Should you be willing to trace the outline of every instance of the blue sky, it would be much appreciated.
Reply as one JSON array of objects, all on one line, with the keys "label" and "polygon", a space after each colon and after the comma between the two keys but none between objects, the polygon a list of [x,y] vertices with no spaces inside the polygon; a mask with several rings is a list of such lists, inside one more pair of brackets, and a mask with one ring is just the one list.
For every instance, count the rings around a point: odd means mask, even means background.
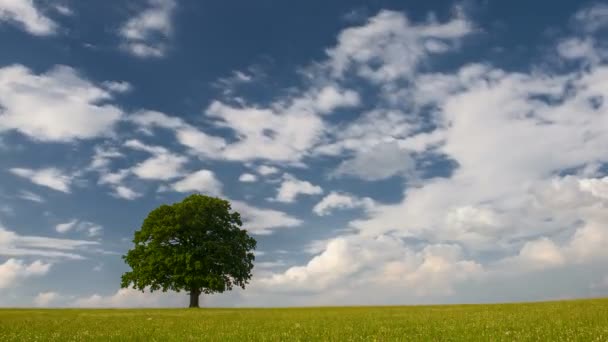
[{"label": "blue sky", "polygon": [[607,295],[608,191],[608,111],[603,100],[608,92],[608,3],[578,1],[458,1],[334,1],[278,2],[147,0],[125,2],[0,0],[0,306],[184,306],[186,294],[138,292],[119,288],[120,275],[127,269],[121,259],[146,214],[162,203],[173,203],[194,192],[229,198],[245,220],[244,226],[259,241],[254,276],[248,290],[203,297],[204,306],[261,306],[483,302],[551,299]]}]

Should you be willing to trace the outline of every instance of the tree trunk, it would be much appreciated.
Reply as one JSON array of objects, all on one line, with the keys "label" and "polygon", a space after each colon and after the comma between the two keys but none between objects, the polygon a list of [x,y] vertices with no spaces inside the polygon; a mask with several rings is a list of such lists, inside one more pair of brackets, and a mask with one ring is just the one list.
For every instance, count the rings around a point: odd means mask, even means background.
[{"label": "tree trunk", "polygon": [[199,308],[199,297],[201,293],[201,291],[199,290],[193,290],[191,291],[190,292],[190,303],[189,308]]}]

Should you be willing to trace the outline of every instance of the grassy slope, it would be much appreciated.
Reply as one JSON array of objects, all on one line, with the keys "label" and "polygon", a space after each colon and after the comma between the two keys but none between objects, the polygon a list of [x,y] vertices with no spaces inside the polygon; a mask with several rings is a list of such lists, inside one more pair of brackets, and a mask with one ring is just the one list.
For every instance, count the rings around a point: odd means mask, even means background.
[{"label": "grassy slope", "polygon": [[501,341],[524,340],[551,341],[608,341],[608,299],[518,304],[391,307],[346,307],[270,309],[202,309],[198,310],[178,309],[107,310],[11,309],[0,310],[0,341],[54,340],[59,341],[89,340],[154,341],[286,341],[410,341],[414,340],[429,341]]}]

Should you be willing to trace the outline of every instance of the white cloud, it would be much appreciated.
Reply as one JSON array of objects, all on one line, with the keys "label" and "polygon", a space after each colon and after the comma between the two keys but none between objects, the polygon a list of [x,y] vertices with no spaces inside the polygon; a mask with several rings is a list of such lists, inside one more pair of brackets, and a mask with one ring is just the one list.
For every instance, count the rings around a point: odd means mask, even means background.
[{"label": "white cloud", "polygon": [[176,0],[148,0],[147,5],[148,7],[126,22],[120,29],[120,34],[123,40],[122,48],[135,56],[144,58],[149,57],[163,57],[166,53],[168,48],[167,41],[172,36],[173,29],[172,15],[177,6]]},{"label": "white cloud", "polygon": [[239,180],[241,182],[247,182],[245,183],[256,182],[257,180],[257,176],[253,174],[248,173],[244,173],[240,175]]},{"label": "white cloud", "polygon": [[114,195],[119,198],[130,200],[133,200],[142,196],[142,194],[137,192],[132,189],[122,185],[118,185],[115,189]]},{"label": "white cloud", "polygon": [[147,129],[153,126],[156,126],[170,129],[174,129],[181,128],[187,126],[187,125],[181,118],[169,116],[163,113],[155,111],[140,111],[130,117],[130,120],[136,124]]},{"label": "white cloud", "polygon": [[[505,234],[519,235],[525,233],[525,227],[539,229],[548,225],[542,216],[532,216],[528,188],[533,184],[543,182],[553,173],[570,168],[583,166],[604,158],[597,149],[606,143],[606,120],[605,109],[591,106],[588,99],[607,87],[602,80],[608,69],[598,67],[587,73],[574,73],[567,76],[510,74],[500,70],[487,70],[483,73],[465,74],[461,72],[453,76],[458,84],[457,90],[436,96],[440,110],[437,119],[444,140],[437,150],[459,166],[449,178],[429,180],[421,186],[408,189],[403,201],[398,205],[376,207],[371,219],[355,222],[355,226],[364,231],[380,231],[397,229],[422,238],[439,239],[453,239],[452,232],[445,229],[444,220],[437,220],[437,213],[447,213],[452,208],[483,203],[496,210],[509,212],[508,224],[514,229],[501,232],[496,236],[506,240]],[[561,98],[568,84],[572,84],[573,92],[561,102],[544,102],[533,97],[540,94],[552,98]]]},{"label": "white cloud", "polygon": [[[331,82],[320,82],[296,95],[290,95],[280,98],[267,107],[249,106],[244,105],[236,106],[228,105],[219,101],[212,102],[205,112],[208,117],[215,120],[215,125],[232,129],[238,138],[236,142],[226,145],[222,151],[222,156],[227,159],[245,161],[256,159],[297,162],[307,153],[309,149],[318,143],[325,130],[322,114],[328,114],[338,108],[345,107],[356,107],[360,101],[358,94],[354,90],[343,89]],[[257,148],[264,145],[263,149]]]},{"label": "white cloud", "polygon": [[276,273],[260,279],[258,284],[272,291],[281,290],[285,291],[304,290],[319,292],[331,289],[339,283],[343,283],[347,278],[350,288],[364,289],[377,291],[384,287],[407,288],[418,296],[433,295],[450,295],[454,285],[480,275],[484,271],[480,264],[463,259],[461,248],[453,245],[430,245],[417,252],[408,248],[400,240],[390,236],[365,237],[350,235],[329,240],[322,252],[313,258],[305,266],[294,266],[281,273]]},{"label": "white cloud", "polygon": [[219,196],[222,192],[222,183],[217,179],[212,171],[206,170],[199,170],[172,184],[173,190],[180,192],[197,192],[213,196]]},{"label": "white cloud", "polygon": [[112,196],[128,200],[133,200],[142,196],[142,194],[123,184],[123,181],[132,173],[132,169],[124,169],[114,172],[110,172],[106,170],[101,174],[97,184],[109,184],[113,189]]},{"label": "white cloud", "polygon": [[133,174],[143,179],[154,180],[169,180],[180,176],[183,174],[182,169],[183,165],[188,161],[186,157],[170,154],[159,154],[136,165],[132,170]]},{"label": "white cloud", "polygon": [[[531,73],[509,72],[481,64],[466,65],[453,73],[422,74],[414,67],[424,54],[404,56],[405,49],[419,49],[419,46],[399,46],[413,40],[392,43],[390,38],[378,40],[379,33],[408,27],[411,31],[443,36],[440,40],[453,48],[447,27],[461,27],[452,38],[470,31],[470,25],[456,18],[453,24],[410,24],[399,15],[386,13],[371,20],[367,26],[375,29],[344,31],[341,36],[348,48],[339,53],[329,50],[337,77],[353,71],[373,82],[378,82],[388,96],[382,95],[392,106],[401,102],[390,123],[376,131],[373,124],[349,124],[332,127],[331,136],[313,152],[319,155],[339,156],[346,151],[355,151],[355,160],[365,151],[373,151],[374,146],[390,145],[393,151],[416,151],[416,164],[412,159],[390,164],[374,160],[382,151],[368,153],[369,159],[350,166],[349,171],[365,170],[367,178],[381,179],[391,175],[413,171],[430,158],[451,163],[455,169],[440,177],[420,179],[404,188],[402,201],[392,204],[376,204],[364,213],[367,217],[350,222],[351,233],[331,239],[318,254],[305,264],[262,278],[258,291],[284,290],[292,294],[308,291],[307,299],[322,298],[333,303],[338,295],[351,301],[369,291],[404,299],[403,288],[418,296],[453,295],[457,284],[471,285],[478,279],[523,279],[525,273],[576,266],[587,267],[607,260],[608,222],[608,178],[600,166],[608,162],[601,149],[608,144],[608,112],[603,98],[608,88],[608,69],[602,64],[604,56],[578,70],[555,73],[543,67]],[[562,46],[562,58],[588,58],[595,45],[585,37]],[[347,196],[336,196],[319,208],[343,205],[354,205]],[[410,78],[412,82],[397,84],[396,79]],[[556,177],[563,172],[576,172],[573,176]],[[347,289],[336,290],[339,284],[350,284]],[[396,63],[410,57],[412,63]],[[495,256],[486,261],[486,251]],[[414,242],[408,246],[401,239]],[[376,64],[369,69],[369,60]]]},{"label": "white cloud", "polygon": [[58,233],[63,234],[73,230],[79,232],[83,232],[89,237],[96,237],[101,235],[103,231],[103,227],[97,224],[91,222],[78,220],[79,219],[72,219],[70,221],[56,225],[55,229]]},{"label": "white cloud", "polygon": [[[234,107],[215,101],[207,108],[206,113],[209,117],[217,120],[215,124],[232,129],[239,138],[236,142],[226,145],[222,152],[222,156],[229,160],[239,160],[243,161],[257,159],[289,161],[296,161],[317,141],[323,129],[322,119],[314,112],[306,108],[299,108],[295,106],[280,107],[276,109],[248,107]],[[263,150],[258,146],[264,146]]]},{"label": "white cloud", "polygon": [[25,264],[22,260],[11,258],[0,264],[0,289],[7,288],[15,286],[18,282],[30,277],[41,276],[45,275],[49,270],[52,264],[45,263],[39,260],[34,261],[30,264]]},{"label": "white cloud", "polygon": [[363,149],[357,152],[353,158],[342,162],[334,172],[334,175],[349,175],[372,181],[384,179],[397,175],[407,176],[415,170],[416,164],[412,156],[410,151],[400,148],[396,142],[390,143],[382,143],[372,146],[368,149]]},{"label": "white cloud", "polygon": [[30,236],[20,235],[4,228],[0,224],[0,255],[12,257],[19,256],[34,256],[50,258],[79,259],[85,258],[80,253],[85,252],[88,247],[99,245],[99,243],[94,241],[64,239],[60,239],[37,236]]},{"label": "white cloud", "polygon": [[[268,292],[275,300],[278,292],[304,293],[316,301],[355,300],[370,293],[383,298],[429,298],[454,294],[460,284],[468,288],[479,277],[513,276],[573,266],[585,267],[608,260],[605,247],[608,242],[608,178],[605,174],[608,116],[604,98],[608,90],[608,71],[598,47],[602,43],[591,36],[559,38],[555,48],[562,59],[590,60],[579,70],[552,72],[544,64],[530,73],[505,71],[487,64],[465,65],[455,72],[425,73],[430,57],[458,49],[459,40],[472,32],[472,25],[460,16],[441,23],[432,18],[415,24],[398,12],[383,11],[363,25],[342,31],[336,46],[328,50],[328,60],[315,64],[322,72],[312,71],[311,84],[283,96],[266,105],[248,105],[246,101],[212,102],[205,111],[205,124],[233,131],[234,140],[211,135],[178,117],[146,110],[129,116],[129,120],[150,135],[155,127],[172,130],[178,141],[200,157],[215,160],[252,161],[248,166],[264,163],[285,167],[319,156],[340,159],[335,175],[352,175],[365,180],[379,180],[398,175],[407,176],[401,200],[388,204],[337,192],[329,193],[312,210],[320,216],[341,208],[362,208],[363,218],[350,222],[348,234],[326,240],[311,259],[288,268],[285,272],[264,273],[252,283],[255,296]],[[254,234],[270,234],[276,229],[299,226],[302,221],[283,212],[255,207],[239,201],[233,201],[234,208],[243,215],[244,227]],[[353,76],[367,81],[380,92],[379,99],[357,119],[344,123],[330,123],[329,114],[339,108],[354,108],[362,102],[357,92],[341,87]],[[184,177],[170,176],[172,190],[187,192],[198,191],[221,195],[222,186],[211,171],[201,170],[186,176],[180,163],[169,173]],[[319,194],[324,191],[317,185],[287,176],[278,190],[277,199],[291,203],[300,194]],[[82,299],[82,303],[113,306],[135,294],[125,291],[107,296],[95,296]],[[100,182],[119,188],[131,169],[101,175]],[[126,146],[154,154],[152,158],[170,154],[166,149],[132,141]],[[585,29],[588,33],[605,27],[597,9],[584,15],[594,24]],[[263,165],[241,180],[279,173],[279,168]],[[433,178],[407,178],[423,171],[445,171],[447,164],[454,168]],[[101,154],[98,164],[106,168],[110,161]],[[34,253],[13,246],[10,253]],[[1,240],[14,235],[0,232]],[[135,197],[127,190],[123,197]],[[31,248],[42,254],[45,248]],[[437,167],[430,162],[446,163]]]},{"label": "white cloud", "polygon": [[24,168],[11,168],[10,172],[20,177],[29,179],[32,183],[50,188],[62,192],[69,193],[72,180],[72,176],[66,175],[61,170],[54,168],[45,168],[36,170]]},{"label": "white cloud", "polygon": [[131,170],[133,174],[140,178],[148,180],[168,180],[180,177],[183,173],[183,166],[187,163],[188,159],[186,157],[174,154],[163,147],[146,145],[137,140],[130,140],[125,143],[125,146],[135,149],[145,151],[154,155],[150,158],[134,166]]},{"label": "white cloud", "polygon": [[34,140],[67,142],[79,139],[88,139],[110,134],[114,125],[124,115],[118,107],[106,103],[113,98],[111,93],[83,78],[72,68],[65,66],[57,66],[43,74],[37,75],[27,68],[21,65],[13,65],[0,68],[0,106],[4,109],[0,114],[0,132],[10,130],[16,130]]},{"label": "white cloud", "polygon": [[558,53],[563,57],[567,59],[573,59],[586,58],[593,57],[595,52],[594,50],[593,43],[590,39],[570,38],[563,41],[557,46]]},{"label": "white cloud", "polygon": [[370,197],[359,198],[350,194],[333,191],[327,195],[318,203],[313,208],[313,212],[319,216],[326,216],[336,209],[346,209],[359,208],[370,209],[374,206],[374,202]]},{"label": "white cloud", "polygon": [[132,86],[129,82],[123,81],[106,81],[102,83],[102,86],[108,90],[109,91],[115,93],[125,93],[131,91],[133,87]]},{"label": "white cloud", "polygon": [[256,170],[260,175],[267,176],[278,173],[280,170],[277,168],[272,166],[264,165],[260,165]]},{"label": "white cloud", "polygon": [[118,185],[131,173],[131,169],[124,169],[114,172],[110,172],[101,174],[98,183],[101,184],[105,184]]},{"label": "white cloud", "polygon": [[147,152],[151,154],[167,154],[168,152],[169,151],[165,148],[160,146],[150,146],[145,144],[140,141],[135,139],[132,139],[125,142],[123,146],[133,149]]},{"label": "white cloud", "polygon": [[[301,225],[302,221],[283,212],[275,210],[255,207],[244,202],[230,200],[234,210],[240,213],[243,221],[243,227],[253,234],[271,234],[274,229],[287,228],[293,227]],[[170,189],[179,192],[195,192],[210,196],[222,196],[222,183],[217,179],[212,171],[203,169],[192,173],[180,180],[172,184],[167,188],[164,187],[160,190],[166,190]]]},{"label": "white cloud", "polygon": [[324,252],[310,260],[305,266],[298,266],[292,267],[283,273],[273,275],[268,278],[261,280],[262,284],[269,286],[289,286],[297,289],[301,287],[308,288],[317,288],[321,289],[326,288],[335,282],[342,276],[354,273],[361,267],[353,257],[354,251],[349,243],[344,239],[336,239],[329,242]]},{"label": "white cloud", "polygon": [[608,27],[608,5],[598,3],[584,8],[580,10],[573,17],[575,25],[581,28],[585,31],[591,33],[607,27]]},{"label": "white cloud", "polygon": [[263,235],[271,234],[273,229],[289,228],[298,226],[302,224],[302,221],[285,213],[280,211],[255,207],[241,201],[231,201],[233,209],[241,214],[243,222],[243,228],[254,234]]},{"label": "white cloud", "polygon": [[19,192],[18,197],[22,199],[34,202],[40,203],[44,203],[45,199],[39,195],[35,193],[28,191],[23,190]]},{"label": "white cloud", "polygon": [[54,10],[58,12],[60,14],[66,16],[70,16],[74,15],[74,12],[68,6],[61,4],[57,4],[54,6]]},{"label": "white cloud", "polygon": [[195,127],[185,122],[180,118],[167,115],[163,113],[155,111],[140,111],[130,117],[130,120],[146,132],[150,132],[151,127],[158,127],[173,130],[179,142],[183,145],[188,147],[197,153],[203,156],[216,159],[221,158],[221,150],[227,145],[223,138],[209,135],[199,130]]},{"label": "white cloud", "polygon": [[43,36],[54,34],[57,29],[57,24],[52,20],[43,14],[35,4],[33,0],[0,0],[0,21],[13,22],[18,24],[29,33],[34,35]]},{"label": "white cloud", "polygon": [[124,155],[115,148],[105,148],[101,146],[96,146],[94,154],[90,166],[89,164],[89,169],[99,171],[105,171],[108,167],[112,159],[124,157]]},{"label": "white cloud", "polygon": [[55,230],[59,233],[66,233],[74,228],[78,222],[78,220],[77,219],[73,219],[73,220],[63,223],[56,225]]},{"label": "white cloud", "polygon": [[360,101],[359,95],[354,90],[342,90],[338,89],[334,86],[325,86],[318,93],[314,102],[317,109],[322,113],[330,113],[335,109],[341,107],[353,107],[359,105]]},{"label": "white cloud", "polygon": [[475,261],[463,259],[461,247],[454,245],[443,245],[428,245],[420,252],[415,255],[418,260],[418,264],[413,265],[409,260],[402,262],[390,262],[385,265],[381,282],[389,283],[402,281],[408,287],[413,288],[416,296],[427,296],[435,294],[439,294],[448,296],[454,293],[453,285],[471,280],[483,275],[484,270],[482,266]]},{"label": "white cloud", "polygon": [[564,257],[558,247],[550,240],[546,238],[542,238],[540,239],[526,242],[519,254],[519,258],[523,259],[523,264],[529,265],[540,264],[544,266],[550,265],[553,266],[558,266],[564,263]]},{"label": "white cloud", "polygon": [[573,265],[579,267],[596,263],[604,263],[608,258],[608,253],[604,247],[608,240],[608,233],[605,227],[605,221],[601,222],[596,222],[591,220],[578,227],[569,237],[566,241],[556,242],[546,237],[542,237],[534,240],[527,241],[519,251],[517,255],[505,258],[496,265],[496,271],[508,272],[518,274],[547,269],[551,269]]},{"label": "white cloud", "polygon": [[58,293],[54,292],[50,291],[52,292],[42,292],[37,295],[34,299],[33,301],[36,306],[41,307],[48,307],[54,302],[61,297]]},{"label": "white cloud", "polygon": [[[328,63],[334,75],[340,78],[348,69],[353,69],[358,75],[376,83],[389,82],[402,78],[412,77],[419,63],[432,54],[443,53],[452,48],[450,44],[472,32],[472,25],[463,18],[458,17],[444,23],[433,21],[417,24],[411,23],[402,13],[384,10],[361,26],[345,29],[338,35],[338,45],[328,51],[329,59]],[[447,46],[440,49],[436,47],[442,43]]]},{"label": "white cloud", "polygon": [[281,202],[288,203],[292,203],[300,195],[317,195],[323,193],[323,189],[319,186],[311,183],[307,181],[300,180],[289,174],[284,174],[282,183],[277,191],[277,194],[275,200]]},{"label": "white cloud", "polygon": [[338,107],[353,106],[359,103],[358,95],[352,90],[342,90],[333,85],[321,85],[305,90],[301,96],[288,96],[279,99],[266,108],[242,105],[237,106],[229,105],[219,101],[213,101],[205,111],[205,115],[216,126],[233,130],[237,140],[228,144],[223,138],[210,135],[183,121],[157,112],[142,112],[135,115],[131,120],[146,130],[153,126],[161,127],[173,130],[179,142],[201,157],[241,161],[265,160],[297,162],[319,141],[325,129],[321,115]]},{"label": "white cloud", "polygon": [[[320,143],[329,130],[322,116],[338,108],[358,106],[361,100],[354,90],[342,88],[336,81],[331,79],[331,74],[342,76],[349,70],[354,68],[365,78],[378,80],[387,79],[393,81],[399,78],[412,76],[422,58],[439,52],[437,48],[426,49],[427,40],[432,40],[435,46],[443,42],[451,50],[455,48],[458,40],[471,32],[471,24],[459,16],[442,24],[432,19],[420,24],[413,24],[400,12],[382,11],[363,26],[345,30],[340,34],[338,45],[329,50],[327,60],[308,68],[304,74],[311,79],[311,84],[296,94],[292,93],[281,97],[266,106],[247,105],[242,100],[238,106],[213,100],[204,113],[216,126],[232,129],[237,140],[229,143],[222,138],[211,136],[184,122],[159,113],[145,114],[145,118],[138,119],[140,125],[147,127],[154,125],[174,130],[179,141],[203,157],[241,161],[264,160],[298,163]],[[401,129],[407,124],[401,121],[397,128],[370,117],[370,122]],[[387,139],[386,132],[378,132],[375,139]],[[385,116],[396,119],[399,115],[386,113]],[[352,136],[349,142],[357,144],[357,138]],[[369,150],[370,146],[366,140],[364,147]],[[384,141],[376,141],[372,144],[377,144]],[[347,148],[342,146],[337,149]]]},{"label": "white cloud", "polygon": [[419,129],[419,125],[412,116],[397,110],[373,110],[363,114],[355,120],[351,121],[346,124],[335,127],[330,131],[330,137],[328,141],[315,147],[314,154],[319,155],[339,156],[348,151],[353,151],[357,153],[371,149],[377,145],[388,144],[392,142],[398,142],[406,138]]},{"label": "white cloud", "polygon": [[98,225],[94,225],[92,226],[87,228],[87,233],[89,237],[97,237],[101,235],[102,235],[103,229],[104,228]]}]

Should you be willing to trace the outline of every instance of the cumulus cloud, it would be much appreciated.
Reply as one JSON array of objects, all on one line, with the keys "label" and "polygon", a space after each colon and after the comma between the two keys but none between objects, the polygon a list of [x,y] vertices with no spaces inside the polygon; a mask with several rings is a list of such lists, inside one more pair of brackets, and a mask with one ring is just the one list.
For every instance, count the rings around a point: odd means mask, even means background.
[{"label": "cumulus cloud", "polygon": [[294,202],[296,198],[300,195],[317,195],[323,193],[323,189],[319,186],[303,180],[300,180],[289,174],[283,174],[283,180],[280,186],[277,191],[277,194],[274,200],[281,202],[288,203]]},{"label": "cumulus cloud", "polygon": [[123,114],[119,108],[107,102],[113,98],[111,92],[85,79],[73,69],[67,66],[56,66],[45,73],[37,75],[27,68],[21,65],[14,65],[0,68],[0,127],[0,131],[16,130],[34,140],[67,142],[79,139],[89,139],[110,134],[115,123],[120,120]]},{"label": "cumulus cloud", "polygon": [[260,284],[272,290],[294,291],[303,290],[316,292],[330,289],[346,279],[350,279],[351,287],[364,288],[380,288],[388,286],[407,288],[421,296],[429,294],[440,295],[450,295],[454,285],[477,276],[483,272],[482,266],[473,261],[464,259],[460,247],[452,245],[430,245],[417,252],[407,247],[402,240],[386,235],[367,237],[351,235],[336,238],[328,241],[323,251],[310,260],[306,265],[292,267],[283,272],[270,275],[259,280]]},{"label": "cumulus cloud", "polygon": [[[604,56],[598,53],[594,62],[584,68],[557,73],[543,67],[533,73],[510,72],[484,64],[469,64],[449,73],[423,73],[415,67],[420,57],[454,48],[453,39],[468,34],[472,26],[461,18],[443,24],[430,22],[431,28],[421,28],[427,24],[412,24],[399,14],[385,13],[371,19],[367,26],[346,30],[340,34],[352,56],[341,58],[338,47],[329,50],[336,76],[345,77],[352,71],[387,90],[385,99],[393,106],[396,93],[408,102],[399,110],[392,110],[391,124],[374,131],[374,126],[363,121],[336,126],[327,141],[315,149],[314,154],[336,156],[353,151],[354,157],[338,165],[338,173],[360,172],[363,179],[381,179],[397,174],[407,174],[423,166],[425,158],[441,156],[454,167],[442,177],[422,178],[404,188],[402,201],[391,204],[376,204],[361,218],[349,223],[356,235],[341,236],[331,240],[307,263],[264,278],[261,287],[296,292],[303,290],[310,291],[317,297],[337,284],[375,281],[359,287],[352,285],[345,293],[352,299],[359,289],[383,289],[394,294],[400,284],[421,296],[453,293],[457,284],[484,277],[521,276],[525,273],[605,262],[608,256],[600,246],[606,242],[608,217],[605,213],[607,190],[604,166],[607,161],[601,150],[607,143],[608,117],[603,99],[606,87]],[[403,53],[406,49],[390,39],[377,39],[379,32],[400,30],[404,25],[424,33],[415,40],[423,40],[431,33],[446,45],[432,47],[430,52],[414,46],[412,54]],[[596,48],[589,37],[557,42],[563,58],[589,58]],[[375,250],[372,241],[388,234],[394,237],[393,245],[383,246],[373,261],[374,268],[382,272],[368,271],[364,262]],[[319,205],[318,212],[325,208],[355,206],[350,197],[336,195]],[[379,159],[385,151],[370,152],[376,145],[394,152],[393,158]],[[601,29],[599,12],[595,12],[595,25],[590,31]],[[490,250],[496,256],[488,260],[479,256]],[[384,164],[400,158],[399,151],[410,157],[391,164]],[[395,88],[398,79],[413,80]],[[410,247],[399,239],[416,242]],[[391,48],[402,53],[390,56]],[[411,58],[409,63],[392,62]],[[369,69],[368,60],[377,64]]]},{"label": "cumulus cloud", "polygon": [[25,168],[11,168],[9,171],[15,175],[24,178],[29,179],[32,183],[43,186],[48,188],[66,193],[70,193],[70,186],[74,176],[67,175],[62,171],[56,168],[45,168],[36,170]]},{"label": "cumulus cloud", "polygon": [[173,32],[173,27],[172,16],[177,4],[175,0],[148,0],[147,5],[148,7],[127,21],[121,28],[119,33],[123,40],[122,48],[126,51],[135,56],[143,58],[157,58],[165,56],[168,48],[168,40],[171,36]]},{"label": "cumulus cloud", "polygon": [[132,171],[138,178],[153,180],[167,180],[178,177],[182,174],[182,166],[188,161],[185,157],[176,155],[163,153],[146,160],[133,167]]},{"label": "cumulus cloud", "polygon": [[257,176],[253,174],[248,173],[244,173],[239,176],[239,181],[242,182],[249,183],[257,181]]},{"label": "cumulus cloud", "polygon": [[[383,10],[363,25],[345,30],[340,34],[337,46],[329,50],[326,60],[309,69],[308,76],[315,81],[296,95],[290,94],[280,97],[267,106],[251,106],[242,102],[237,106],[214,100],[205,110],[205,116],[217,126],[232,130],[238,139],[230,143],[221,138],[210,135],[180,119],[156,112],[144,112],[132,120],[146,129],[155,126],[174,130],[178,141],[200,155],[207,158],[246,161],[259,159],[275,161],[285,161],[297,163],[320,143],[328,132],[323,117],[339,108],[354,108],[360,104],[361,99],[355,90],[345,88],[326,75],[342,76],[351,69],[357,69],[363,78],[394,81],[402,77],[412,77],[420,60],[429,55],[455,49],[458,41],[472,31],[472,25],[460,15],[444,23],[431,20],[417,24],[411,23],[403,13]],[[410,129],[407,120],[402,120],[397,112],[385,111],[379,114],[370,114],[368,121],[389,127],[403,135],[403,129]],[[388,136],[385,132],[376,132],[375,137],[368,136],[362,148],[369,150]],[[356,144],[358,131],[356,127],[352,127],[349,142]],[[348,142],[344,141],[334,147],[326,147],[324,151],[344,149]],[[383,122],[382,117],[390,118],[393,122]],[[437,49],[442,43],[445,48]]]},{"label": "cumulus cloud", "polygon": [[212,171],[203,169],[190,174],[184,178],[172,184],[172,189],[179,192],[197,192],[212,196],[220,196],[222,192],[222,183],[217,179]]},{"label": "cumulus cloud", "polygon": [[45,36],[55,34],[58,25],[52,20],[44,14],[34,2],[33,0],[0,0],[0,22],[6,22],[15,23],[31,34],[39,36]]},{"label": "cumulus cloud", "polygon": [[[455,295],[460,286],[469,288],[477,279],[524,279],[525,274],[605,263],[608,258],[605,247],[608,242],[608,182],[605,149],[608,144],[608,116],[605,103],[608,74],[601,42],[594,34],[605,28],[602,4],[582,9],[572,19],[581,25],[575,35],[556,38],[557,62],[569,67],[553,70],[545,64],[529,66],[533,72],[504,70],[483,61],[431,73],[433,57],[457,50],[462,40],[474,32],[474,25],[459,14],[440,22],[433,16],[416,23],[400,12],[382,11],[363,24],[341,31],[336,45],[327,50],[327,58],[304,70],[310,82],[265,104],[249,104],[243,99],[211,102],[203,111],[205,125],[197,126],[181,118],[154,111],[140,111],[127,117],[142,133],[153,134],[153,128],[171,130],[178,142],[200,159],[245,162],[254,172],[241,175],[241,181],[251,181],[259,177],[280,174],[278,169],[324,159],[335,163],[334,176],[351,176],[371,182],[403,175],[401,198],[386,203],[341,192],[331,192],[315,205],[312,212],[322,217],[340,209],[362,208],[361,217],[349,223],[346,232],[317,244],[312,258],[285,268],[266,269],[252,284],[252,298],[275,298],[300,294],[322,303],[357,300],[368,293],[384,298],[426,298]],[[222,185],[211,171],[184,172],[180,156],[170,162],[167,148],[129,141],[127,147],[153,154],[149,164],[111,172],[108,166],[120,152],[107,150],[93,159],[96,167],[105,168],[99,183],[112,185],[118,194],[125,178],[150,168],[157,174],[147,178],[171,181],[166,188],[181,192],[199,192],[221,195]],[[244,228],[255,234],[269,234],[277,230],[301,225],[303,221],[280,211],[255,207],[240,201],[231,201],[244,218]],[[287,175],[281,180],[276,199],[283,202],[295,202],[300,194],[318,195],[324,192],[320,186]],[[107,296],[97,295],[81,299],[85,305],[119,306],[118,301],[137,294],[121,291]],[[39,255],[48,249],[10,246],[8,255]],[[92,86],[108,93],[104,101],[125,87],[106,83]],[[378,98],[365,104],[357,89],[376,89]],[[330,115],[346,108],[357,118],[346,122]],[[232,133],[229,139],[205,131],[209,126]],[[0,233],[0,239],[18,241],[14,232]],[[81,255],[79,248],[77,252],[59,248],[54,253]],[[132,189],[125,188],[121,197],[136,198]],[[250,82],[246,74],[233,74],[243,82]],[[363,86],[350,88],[354,79]],[[101,102],[86,103],[97,108]],[[40,79],[49,75],[29,75]]]},{"label": "cumulus cloud", "polygon": [[48,272],[52,264],[45,263],[39,260],[37,260],[29,264],[27,264],[22,260],[11,258],[0,264],[0,289],[2,289],[15,286],[21,280],[31,277],[42,276],[48,273]]},{"label": "cumulus cloud", "polygon": [[33,301],[35,306],[42,307],[47,307],[51,306],[51,304],[61,297],[58,293],[50,291],[48,292],[42,292],[37,295],[34,299]]},{"label": "cumulus cloud", "polygon": [[[315,143],[323,129],[322,119],[314,112],[292,107],[285,108],[279,111],[268,108],[240,107],[235,107],[219,102],[213,102],[206,111],[208,116],[217,120],[217,124],[233,130],[240,139],[224,148],[222,155],[226,158],[232,160],[250,160],[259,158],[270,160],[298,160],[302,154]],[[263,149],[257,148],[264,145]]]},{"label": "cumulus cloud", "polygon": [[359,198],[351,194],[332,191],[313,207],[313,212],[319,216],[325,216],[331,214],[332,211],[339,209],[347,209],[360,208],[369,209],[374,206],[374,202],[370,197]]}]

